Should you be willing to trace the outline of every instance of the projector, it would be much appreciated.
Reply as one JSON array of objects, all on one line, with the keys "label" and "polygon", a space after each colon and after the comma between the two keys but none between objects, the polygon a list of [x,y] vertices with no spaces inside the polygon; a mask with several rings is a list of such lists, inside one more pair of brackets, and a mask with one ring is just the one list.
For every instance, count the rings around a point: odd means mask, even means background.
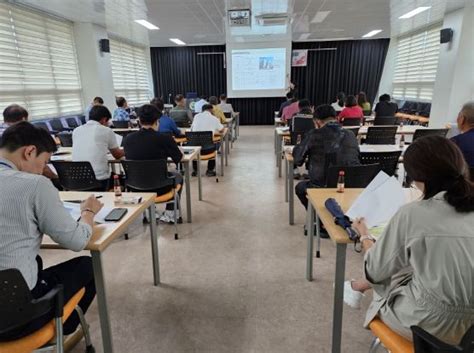
[{"label": "projector", "polygon": [[256,16],[255,17],[259,25],[264,26],[272,26],[287,25],[289,21],[290,17],[288,13],[266,13],[268,14],[264,14]]}]

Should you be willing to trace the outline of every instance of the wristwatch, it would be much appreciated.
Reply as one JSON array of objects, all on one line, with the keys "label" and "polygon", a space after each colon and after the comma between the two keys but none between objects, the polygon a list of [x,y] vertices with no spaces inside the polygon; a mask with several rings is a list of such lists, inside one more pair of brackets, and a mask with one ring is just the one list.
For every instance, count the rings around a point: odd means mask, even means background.
[{"label": "wristwatch", "polygon": [[360,241],[361,243],[366,240],[370,240],[375,243],[376,241],[376,240],[371,234],[367,234],[365,235],[364,235],[360,237]]}]

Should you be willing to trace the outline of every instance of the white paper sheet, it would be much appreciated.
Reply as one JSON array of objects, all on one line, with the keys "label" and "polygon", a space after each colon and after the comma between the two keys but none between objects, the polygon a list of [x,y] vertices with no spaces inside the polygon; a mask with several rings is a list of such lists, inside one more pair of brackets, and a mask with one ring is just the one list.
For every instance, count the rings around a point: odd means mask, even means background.
[{"label": "white paper sheet", "polygon": [[385,172],[380,172],[361,194],[356,200],[347,213],[347,215],[352,219],[364,217],[368,227],[370,228],[387,223],[398,210],[402,206],[406,203],[406,196],[400,183],[393,177],[389,177]]},{"label": "white paper sheet", "polygon": [[[79,203],[63,202],[63,204],[66,209],[75,220],[79,220],[81,216],[80,205]],[[112,211],[112,208],[107,207],[103,207],[95,216],[94,219],[95,223],[100,223],[98,224],[104,223],[106,222],[104,218]]]},{"label": "white paper sheet", "polygon": [[118,146],[122,146],[122,144],[123,136],[120,135],[115,133],[115,135]]}]

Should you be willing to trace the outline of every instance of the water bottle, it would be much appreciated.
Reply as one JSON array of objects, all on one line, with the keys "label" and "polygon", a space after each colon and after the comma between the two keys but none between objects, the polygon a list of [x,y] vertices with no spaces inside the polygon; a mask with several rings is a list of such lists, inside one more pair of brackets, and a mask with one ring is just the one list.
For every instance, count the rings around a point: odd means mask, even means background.
[{"label": "water bottle", "polygon": [[344,193],[345,185],[345,183],[344,179],[345,173],[342,169],[340,172],[339,170],[339,175],[337,185],[337,192],[340,193]]},{"label": "water bottle", "polygon": [[114,188],[115,202],[120,203],[121,201],[122,196],[122,192],[120,183],[119,176],[118,175],[114,175],[113,180],[114,178]]}]

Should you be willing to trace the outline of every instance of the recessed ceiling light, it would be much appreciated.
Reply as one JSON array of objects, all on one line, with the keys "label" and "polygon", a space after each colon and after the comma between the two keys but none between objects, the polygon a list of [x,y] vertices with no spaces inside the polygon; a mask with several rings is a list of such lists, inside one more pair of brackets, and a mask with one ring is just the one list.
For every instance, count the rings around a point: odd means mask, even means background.
[{"label": "recessed ceiling light", "polygon": [[149,22],[145,20],[135,20],[135,22],[145,27],[150,30],[159,30],[159,27],[156,26]]},{"label": "recessed ceiling light", "polygon": [[308,39],[311,34],[312,33],[304,33],[299,36],[299,40],[304,40]]},{"label": "recessed ceiling light", "polygon": [[399,17],[399,19],[407,19],[412,17],[427,10],[431,8],[431,6],[422,6],[424,7],[419,7]]},{"label": "recessed ceiling light", "polygon": [[331,12],[332,11],[318,11],[315,15],[311,21],[311,23],[319,23],[323,22],[326,18]]},{"label": "recessed ceiling light", "polygon": [[186,43],[181,40],[177,38],[170,38],[169,40],[173,42],[178,45],[186,45],[184,44]]},{"label": "recessed ceiling light", "polygon": [[376,29],[378,30],[373,30],[366,34],[361,37],[365,38],[369,38],[376,35],[377,34],[383,31],[380,29]]}]

